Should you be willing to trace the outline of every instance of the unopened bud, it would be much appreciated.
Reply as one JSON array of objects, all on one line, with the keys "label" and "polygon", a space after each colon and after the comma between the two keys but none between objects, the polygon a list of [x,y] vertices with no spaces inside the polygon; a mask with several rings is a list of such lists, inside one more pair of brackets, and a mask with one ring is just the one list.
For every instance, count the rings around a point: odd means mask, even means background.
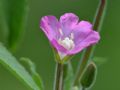
[{"label": "unopened bud", "polygon": [[93,85],[94,82],[96,77],[97,71],[97,70],[96,66],[92,61],[87,67],[84,73],[83,74],[82,78],[81,79],[81,83],[82,87],[87,88],[88,88],[92,85]]}]

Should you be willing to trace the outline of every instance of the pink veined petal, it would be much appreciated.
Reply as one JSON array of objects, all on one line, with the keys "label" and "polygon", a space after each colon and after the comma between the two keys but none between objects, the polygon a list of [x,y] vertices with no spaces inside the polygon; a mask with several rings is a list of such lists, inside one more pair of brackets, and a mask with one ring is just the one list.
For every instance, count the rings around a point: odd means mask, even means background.
[{"label": "pink veined petal", "polygon": [[80,43],[76,45],[74,49],[68,52],[68,55],[75,54],[81,51],[85,48],[93,44],[96,44],[100,39],[99,33],[95,31],[91,31],[87,37],[85,38],[83,38],[85,39],[80,42],[78,42]]},{"label": "pink veined petal", "polygon": [[78,22],[79,20],[78,16],[74,15],[76,14],[70,13],[66,13],[60,17],[60,22],[62,30],[65,36],[69,35],[70,33]]},{"label": "pink veined petal", "polygon": [[60,33],[59,32],[60,25],[58,21],[55,16],[46,16],[42,17],[42,18],[40,22],[40,27],[46,35],[50,41],[54,38],[55,38],[59,37]]},{"label": "pink veined petal", "polygon": [[92,30],[92,24],[87,21],[80,21],[80,23],[76,25],[76,28],[75,26],[72,32],[74,35],[74,40],[75,44],[77,44],[85,38],[86,38],[86,37]]},{"label": "pink veined petal", "polygon": [[80,21],[78,25],[80,27],[84,29],[82,30],[88,29],[92,29],[93,26],[90,22],[86,21]]}]

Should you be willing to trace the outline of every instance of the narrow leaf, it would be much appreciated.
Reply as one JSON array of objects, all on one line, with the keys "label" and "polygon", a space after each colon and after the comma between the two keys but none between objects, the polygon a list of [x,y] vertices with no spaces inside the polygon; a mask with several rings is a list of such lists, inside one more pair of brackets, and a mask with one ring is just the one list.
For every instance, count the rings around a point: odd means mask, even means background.
[{"label": "narrow leaf", "polygon": [[18,62],[14,56],[13,57],[9,51],[8,53],[8,51],[1,43],[0,45],[0,62],[3,66],[4,64],[4,67],[11,71],[14,75],[22,81],[25,83],[23,84],[25,84],[32,90],[41,90],[34,81],[30,74],[26,71],[24,67]]},{"label": "narrow leaf", "polygon": [[3,43],[7,43],[8,33],[9,33],[8,28],[7,22],[6,22],[4,13],[3,4],[2,0],[0,0],[0,41],[5,42]]},{"label": "narrow leaf", "polygon": [[4,1],[4,5],[6,9],[4,9],[5,11],[6,21],[8,25],[9,32],[8,41],[9,41],[8,44],[11,51],[15,51],[21,40],[21,39],[23,36],[25,29],[27,16],[28,10],[28,0],[2,0]]},{"label": "narrow leaf", "polygon": [[43,88],[43,83],[41,78],[39,74],[37,73],[35,64],[28,58],[22,57],[20,60],[27,64],[30,69],[30,72],[34,80],[41,90],[43,90],[44,86]]}]

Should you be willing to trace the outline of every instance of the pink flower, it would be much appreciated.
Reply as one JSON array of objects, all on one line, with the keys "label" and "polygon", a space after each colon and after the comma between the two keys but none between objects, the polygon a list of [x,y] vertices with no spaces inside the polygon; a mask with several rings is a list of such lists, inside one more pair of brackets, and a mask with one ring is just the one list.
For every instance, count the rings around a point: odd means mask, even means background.
[{"label": "pink flower", "polygon": [[49,40],[52,45],[58,52],[61,58],[62,58],[67,55],[73,55],[79,52],[80,52],[85,48],[93,44],[95,44],[100,40],[100,36],[98,32],[97,32],[92,29],[92,24],[87,21],[80,21],[79,23],[79,19],[75,14],[71,13],[67,13],[62,16],[61,15],[59,22],[55,16],[46,16],[42,17],[42,18],[40,22],[40,27],[43,31]]}]

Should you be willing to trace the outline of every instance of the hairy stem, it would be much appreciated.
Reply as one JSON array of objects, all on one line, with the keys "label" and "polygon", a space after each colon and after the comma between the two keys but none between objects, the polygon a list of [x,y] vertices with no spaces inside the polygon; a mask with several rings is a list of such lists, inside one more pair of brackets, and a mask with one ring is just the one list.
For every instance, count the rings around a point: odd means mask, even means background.
[{"label": "hairy stem", "polygon": [[[89,46],[83,53],[83,55],[80,61],[77,73],[75,78],[74,85],[75,86],[79,85],[79,82],[82,74],[89,60],[93,55],[94,49],[95,51],[94,46]],[[102,23],[101,22],[103,18],[104,11],[106,4],[106,0],[100,0],[100,4],[96,13],[96,15],[93,23],[94,25],[93,29],[97,31],[98,31],[99,27]]]},{"label": "hairy stem", "polygon": [[59,63],[57,63],[56,66],[55,79],[54,86],[54,90],[63,90],[63,64]]}]

